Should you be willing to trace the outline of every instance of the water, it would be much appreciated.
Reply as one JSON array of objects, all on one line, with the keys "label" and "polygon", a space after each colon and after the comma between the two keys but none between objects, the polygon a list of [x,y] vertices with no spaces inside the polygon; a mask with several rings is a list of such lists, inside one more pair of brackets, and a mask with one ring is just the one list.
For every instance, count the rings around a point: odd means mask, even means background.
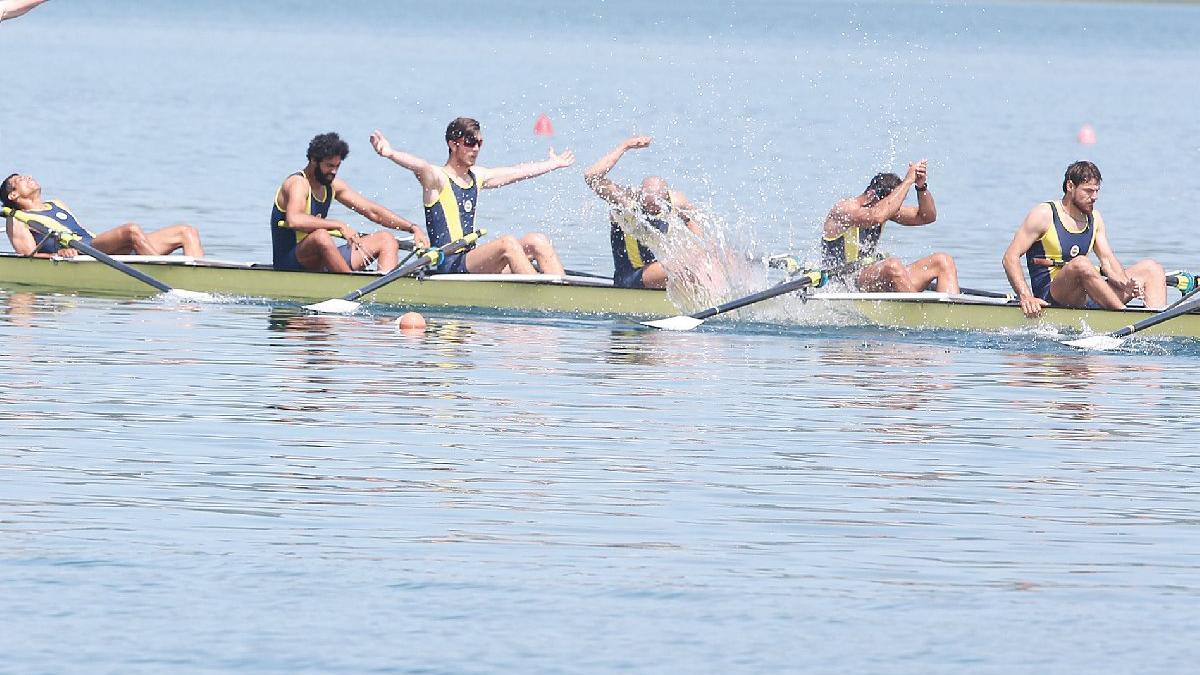
[{"label": "water", "polygon": [[[1039,332],[997,334],[713,322],[688,335],[644,331],[621,319],[433,312],[424,337],[396,333],[394,307],[338,318],[305,316],[286,304],[181,305],[0,291],[0,613],[0,670],[12,672],[974,672],[1187,672],[1198,655],[1198,343],[1144,338],[1118,355],[1078,354]],[[1119,4],[725,3],[668,12],[622,0],[583,9],[511,2],[449,16],[403,3],[219,2],[202,3],[51,2],[0,30],[11,95],[0,100],[3,165],[33,174],[91,224],[196,222],[213,257],[265,260],[267,202],[313,134],[335,128],[352,141],[344,178],[414,220],[418,217],[416,181],[369,153],[365,135],[380,126],[398,146],[438,159],[444,123],[465,112],[485,123],[484,165],[536,159],[546,150],[531,128],[542,110],[581,159],[574,169],[487,194],[481,207],[493,232],[545,228],[572,267],[609,271],[605,211],[578,173],[628,133],[652,133],[654,146],[622,160],[614,179],[660,173],[726,222],[723,233],[753,254],[809,246],[830,203],[859,189],[876,170],[929,156],[940,220],[930,227],[888,229],[889,248],[908,257],[939,247],[955,254],[967,286],[1002,288],[999,254],[1029,207],[1055,196],[1064,166],[1085,153],[1105,171],[1104,211],[1118,255],[1195,268],[1186,227],[1200,189],[1184,179],[1197,156],[1194,79],[1200,8]],[[1083,122],[1096,126],[1099,144],[1082,149],[1073,136]],[[17,96],[13,81],[32,82],[50,93]]]}]

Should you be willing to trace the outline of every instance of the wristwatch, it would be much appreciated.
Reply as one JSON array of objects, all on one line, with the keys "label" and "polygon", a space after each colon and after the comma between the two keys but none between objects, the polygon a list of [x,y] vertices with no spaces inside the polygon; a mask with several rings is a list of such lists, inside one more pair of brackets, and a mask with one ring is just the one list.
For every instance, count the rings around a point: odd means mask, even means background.
[{"label": "wristwatch", "polygon": [[928,186],[927,184],[924,186],[914,185],[915,190],[920,193],[922,193],[928,190]]}]

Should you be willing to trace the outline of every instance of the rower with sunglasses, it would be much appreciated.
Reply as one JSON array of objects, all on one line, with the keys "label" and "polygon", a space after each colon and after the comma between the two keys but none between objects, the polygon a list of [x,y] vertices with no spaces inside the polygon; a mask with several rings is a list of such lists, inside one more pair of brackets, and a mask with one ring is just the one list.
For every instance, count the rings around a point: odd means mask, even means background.
[{"label": "rower with sunglasses", "polygon": [[[570,150],[558,155],[552,148],[546,160],[498,168],[485,168],[477,165],[476,161],[484,140],[478,122],[461,116],[450,123],[445,132],[448,154],[447,162],[440,167],[406,152],[395,150],[379,130],[371,134],[371,143],[378,154],[413,172],[422,187],[427,231],[434,246],[442,246],[461,239],[475,230],[474,222],[480,189],[496,188],[571,166],[576,159]],[[565,274],[553,245],[543,233],[534,232],[520,238],[510,235],[472,246],[463,252],[447,256],[434,271],[440,274],[490,274],[508,272],[519,274]]]},{"label": "rower with sunglasses", "polygon": [[[931,224],[936,218],[936,205],[927,183],[927,162],[922,160],[908,165],[908,171],[903,179],[893,173],[881,173],[874,176],[862,194],[839,201],[830,211],[823,226],[822,249],[822,265],[827,268],[839,267],[874,256],[885,222],[892,221],[909,227]],[[956,263],[948,254],[938,252],[922,258],[907,266],[898,258],[889,256],[866,266],[846,281],[862,292],[915,292],[924,290],[936,279],[936,289],[941,292],[959,293]],[[917,191],[917,206],[908,206],[903,203],[911,187]]]}]

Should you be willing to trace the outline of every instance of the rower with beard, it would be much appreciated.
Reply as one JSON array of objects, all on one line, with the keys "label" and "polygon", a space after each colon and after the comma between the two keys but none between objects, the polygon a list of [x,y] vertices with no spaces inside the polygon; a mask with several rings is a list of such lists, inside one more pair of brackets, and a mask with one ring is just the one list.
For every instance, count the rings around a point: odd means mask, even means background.
[{"label": "rower with beard", "polygon": [[[1144,259],[1125,270],[1108,244],[1104,219],[1095,207],[1102,179],[1098,166],[1088,161],[1078,161],[1067,167],[1062,185],[1063,195],[1060,200],[1040,203],[1028,215],[1002,257],[1004,269],[1027,317],[1037,317],[1046,306],[1122,309],[1134,298],[1142,298],[1147,308],[1156,309],[1166,306],[1166,281],[1163,267],[1154,260]],[[1025,255],[1030,278],[1028,286],[1018,260]],[[1100,270],[1088,258],[1094,251],[1100,263]]]},{"label": "rower with beard", "polygon": [[584,174],[585,181],[595,193],[614,207],[610,212],[610,241],[614,263],[614,286],[626,288],[665,288],[667,284],[667,273],[661,262],[657,261],[652,251],[635,237],[639,225],[645,225],[666,234],[673,219],[677,218],[696,235],[701,234],[696,210],[683,193],[670,189],[663,178],[655,176],[645,177],[638,189],[613,183],[607,176],[627,150],[648,148],[652,139],[647,136],[633,136],[625,140],[587,169]]},{"label": "rower with beard", "polygon": [[314,136],[308,147],[306,168],[287,177],[277,192],[271,215],[271,228],[273,244],[273,265],[276,270],[346,272],[365,269],[373,259],[379,272],[386,273],[397,265],[399,244],[392,235],[384,231],[363,235],[344,222],[328,219],[329,210],[334,200],[380,226],[412,233],[416,247],[428,247],[428,239],[413,223],[359,194],[336,174],[349,152],[348,145],[334,132]]}]

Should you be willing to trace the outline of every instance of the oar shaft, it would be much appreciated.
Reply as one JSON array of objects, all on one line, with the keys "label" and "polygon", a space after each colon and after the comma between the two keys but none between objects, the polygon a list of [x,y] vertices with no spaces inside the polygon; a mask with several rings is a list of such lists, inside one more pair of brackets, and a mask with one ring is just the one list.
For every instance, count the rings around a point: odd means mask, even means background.
[{"label": "oar shaft", "polygon": [[401,277],[406,276],[428,265],[437,263],[441,256],[455,254],[474,244],[480,237],[486,234],[486,230],[480,229],[465,236],[439,249],[430,249],[418,254],[412,262],[397,268],[370,283],[343,296],[343,300],[354,301]]},{"label": "oar shaft", "polygon": [[1195,293],[1179,300],[1172,306],[1154,315],[1133,324],[1109,333],[1111,337],[1117,338],[1124,337],[1151,327],[1179,316],[1193,311],[1200,307],[1200,294]]},{"label": "oar shaft", "polygon": [[[174,288],[122,262],[86,243],[83,239],[72,233],[69,239],[63,240],[63,245],[73,248],[85,254],[162,292],[167,293],[171,292]],[[60,238],[64,233],[53,231],[37,223],[26,223],[29,228],[41,234]],[[4,215],[9,215],[11,211],[6,209]]]},{"label": "oar shaft", "polygon": [[805,275],[782,283],[765,290],[689,315],[694,318],[703,320],[719,314],[735,310],[748,305],[814,285],[814,281],[811,276]]}]

